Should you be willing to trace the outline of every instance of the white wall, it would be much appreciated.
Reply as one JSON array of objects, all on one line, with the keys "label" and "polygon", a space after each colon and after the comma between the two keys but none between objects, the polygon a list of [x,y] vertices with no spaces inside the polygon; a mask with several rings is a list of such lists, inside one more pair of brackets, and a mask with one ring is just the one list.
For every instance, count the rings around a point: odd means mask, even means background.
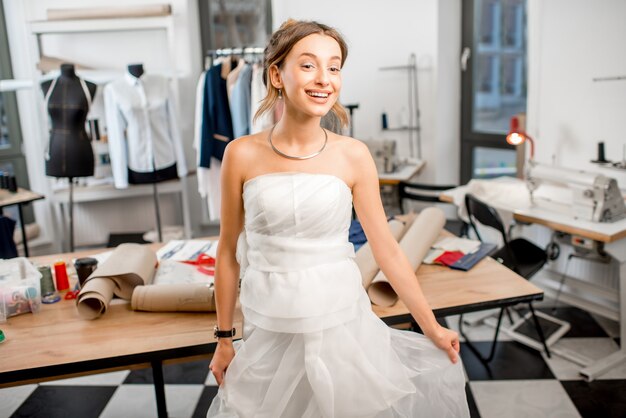
[{"label": "white wall", "polygon": [[[149,72],[170,74],[171,63],[175,63],[180,97],[178,101],[180,122],[188,166],[194,168],[195,155],[192,146],[195,87],[202,68],[202,61],[198,20],[197,0],[171,0],[174,27],[175,49],[168,55],[164,31],[72,34],[68,35],[45,35],[42,44],[46,54],[101,69],[124,70],[127,64],[141,62]],[[91,0],[88,5],[81,0],[3,0],[13,67],[14,78],[30,79],[34,77],[37,58],[32,47],[33,35],[30,34],[28,22],[46,19],[46,9],[51,8],[72,8],[155,3],[151,0]],[[47,141],[45,111],[42,106],[42,95],[38,85],[31,90],[18,93],[18,104],[21,117],[23,138],[31,188],[42,193],[49,193],[49,179],[45,177],[43,154]],[[117,230],[140,231],[154,226],[153,214],[146,216],[144,209],[125,213],[123,225],[119,221],[119,201],[98,203],[101,212],[97,220],[108,226],[106,214],[116,218],[112,224]],[[50,198],[35,205],[36,216],[48,240],[54,241],[53,220],[50,214]],[[163,196],[164,203],[163,224],[182,224],[182,215],[176,209],[177,201],[170,196]],[[190,205],[192,210],[192,223],[199,224],[201,216],[201,204],[194,177],[189,182]],[[102,233],[95,237],[93,232],[76,224],[77,244],[94,244],[103,241]],[[87,206],[76,205],[76,219],[87,219]],[[102,100],[101,88],[93,107],[96,112]],[[145,205],[138,204],[134,208],[140,208]],[[146,203],[152,198],[147,196]]]},{"label": "white wall", "polygon": [[460,71],[458,61],[460,46],[460,22],[461,0],[396,0],[388,2],[368,0],[345,0],[341,1],[323,0],[312,2],[280,0],[272,0],[274,29],[288,18],[314,20],[337,28],[345,37],[349,47],[349,55],[343,71],[342,104],[359,103],[360,107],[354,114],[354,136],[362,140],[387,138],[397,139],[401,156],[409,156],[408,134],[403,132],[382,132],[381,127],[381,112],[387,111],[390,127],[397,126],[402,107],[408,108],[408,74],[403,71],[379,71],[381,66],[407,65],[410,53],[416,53],[418,60],[419,96],[422,130],[422,157],[428,162],[419,181],[458,182],[459,164],[458,160],[459,142]]},{"label": "white wall", "polygon": [[[550,164],[553,154],[557,164],[569,167],[597,171],[597,167],[589,162],[596,157],[596,142],[604,141],[608,159],[621,159],[623,147],[626,143],[624,123],[626,119],[626,80],[601,82],[592,82],[593,77],[626,76],[626,0],[549,0],[529,0],[528,9],[529,28],[528,63],[529,67],[527,124],[529,132],[536,140],[536,160]],[[606,173],[618,178],[621,187],[626,187],[626,172],[611,170]]]}]

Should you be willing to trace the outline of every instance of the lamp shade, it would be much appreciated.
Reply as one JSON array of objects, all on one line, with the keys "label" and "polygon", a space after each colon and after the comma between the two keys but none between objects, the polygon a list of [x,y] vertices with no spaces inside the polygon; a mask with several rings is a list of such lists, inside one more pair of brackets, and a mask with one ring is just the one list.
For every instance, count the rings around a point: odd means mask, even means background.
[{"label": "lamp shade", "polygon": [[528,140],[530,144],[530,159],[534,159],[534,142],[530,136],[520,128],[520,122],[518,116],[513,116],[510,121],[510,127],[509,132],[506,137],[507,144],[508,143],[516,146],[521,144]]}]

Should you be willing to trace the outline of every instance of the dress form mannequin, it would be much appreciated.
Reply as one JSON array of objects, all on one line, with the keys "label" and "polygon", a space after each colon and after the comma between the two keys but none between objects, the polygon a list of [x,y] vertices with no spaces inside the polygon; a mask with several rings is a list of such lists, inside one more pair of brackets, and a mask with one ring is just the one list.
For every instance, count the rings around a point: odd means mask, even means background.
[{"label": "dress form mannequin", "polygon": [[[157,185],[158,179],[156,175],[156,169],[153,164],[153,171],[155,175],[154,181],[152,182],[153,190],[153,197],[155,209],[155,213],[157,230],[158,242],[162,242],[162,232],[160,212],[160,208],[158,198],[158,194]],[[139,64],[129,64],[127,68],[129,74],[136,78],[140,78],[144,74],[144,70],[143,66],[140,62]]]},{"label": "dress form mannequin", "polygon": [[70,251],[74,251],[73,228],[73,178],[90,176],[94,175],[94,156],[91,141],[85,130],[85,124],[88,112],[96,92],[96,85],[81,79],[76,75],[74,65],[70,64],[62,64],[60,68],[61,72],[59,77],[41,84],[51,122],[49,149],[46,155],[46,175],[54,177],[69,177],[70,192],[69,197],[69,227]]},{"label": "dress form mannequin", "polygon": [[54,177],[85,177],[94,175],[94,157],[90,139],[85,129],[85,123],[90,105],[96,92],[96,84],[79,79],[72,64],[61,64],[61,75],[57,79],[44,82],[41,86],[46,99],[47,108],[51,121],[50,142],[46,160],[46,175]]}]

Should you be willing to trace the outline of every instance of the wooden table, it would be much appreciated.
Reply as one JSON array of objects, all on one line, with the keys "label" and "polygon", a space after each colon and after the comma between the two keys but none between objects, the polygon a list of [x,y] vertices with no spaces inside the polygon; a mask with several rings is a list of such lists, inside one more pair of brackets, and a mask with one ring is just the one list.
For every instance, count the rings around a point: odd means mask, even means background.
[{"label": "wooden table", "polygon": [[[106,314],[95,320],[85,320],[79,317],[73,301],[64,300],[56,304],[43,306],[42,312],[9,318],[7,323],[1,325],[8,339],[0,346],[0,387],[4,387],[114,370],[152,366],[159,416],[167,416],[165,401],[162,364],[183,359],[209,358],[217,346],[211,333],[217,317],[214,313],[152,313],[131,311],[128,302],[120,301],[112,304]],[[417,276],[429,303],[438,317],[542,299],[543,291],[492,259],[488,258],[481,261],[469,272],[451,270],[445,267],[423,265],[417,271]],[[402,302],[388,308],[374,307],[375,313],[390,325],[411,321],[410,314]],[[69,254],[40,257],[35,260],[44,263],[97,253],[93,250]],[[239,336],[242,332],[242,315],[237,309],[234,325]]]},{"label": "wooden table", "polygon": [[6,190],[0,190],[0,209],[1,209],[7,206],[17,205],[22,235],[22,240],[24,248],[24,253],[27,258],[29,255],[25,225],[23,214],[22,205],[38,200],[44,199],[44,196],[26,189],[18,188],[17,192],[13,193]]}]

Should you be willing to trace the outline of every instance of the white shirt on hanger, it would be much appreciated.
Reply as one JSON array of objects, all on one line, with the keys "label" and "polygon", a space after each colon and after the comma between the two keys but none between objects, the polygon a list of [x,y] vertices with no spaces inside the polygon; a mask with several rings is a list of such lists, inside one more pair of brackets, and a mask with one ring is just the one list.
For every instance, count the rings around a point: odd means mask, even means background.
[{"label": "white shirt on hanger", "polygon": [[151,172],[169,167],[176,163],[178,176],[183,177],[188,173],[169,80],[163,76],[147,74],[138,78],[126,73],[124,78],[108,84],[104,89],[104,96],[110,158],[116,188],[128,188],[128,169],[142,173]]}]

